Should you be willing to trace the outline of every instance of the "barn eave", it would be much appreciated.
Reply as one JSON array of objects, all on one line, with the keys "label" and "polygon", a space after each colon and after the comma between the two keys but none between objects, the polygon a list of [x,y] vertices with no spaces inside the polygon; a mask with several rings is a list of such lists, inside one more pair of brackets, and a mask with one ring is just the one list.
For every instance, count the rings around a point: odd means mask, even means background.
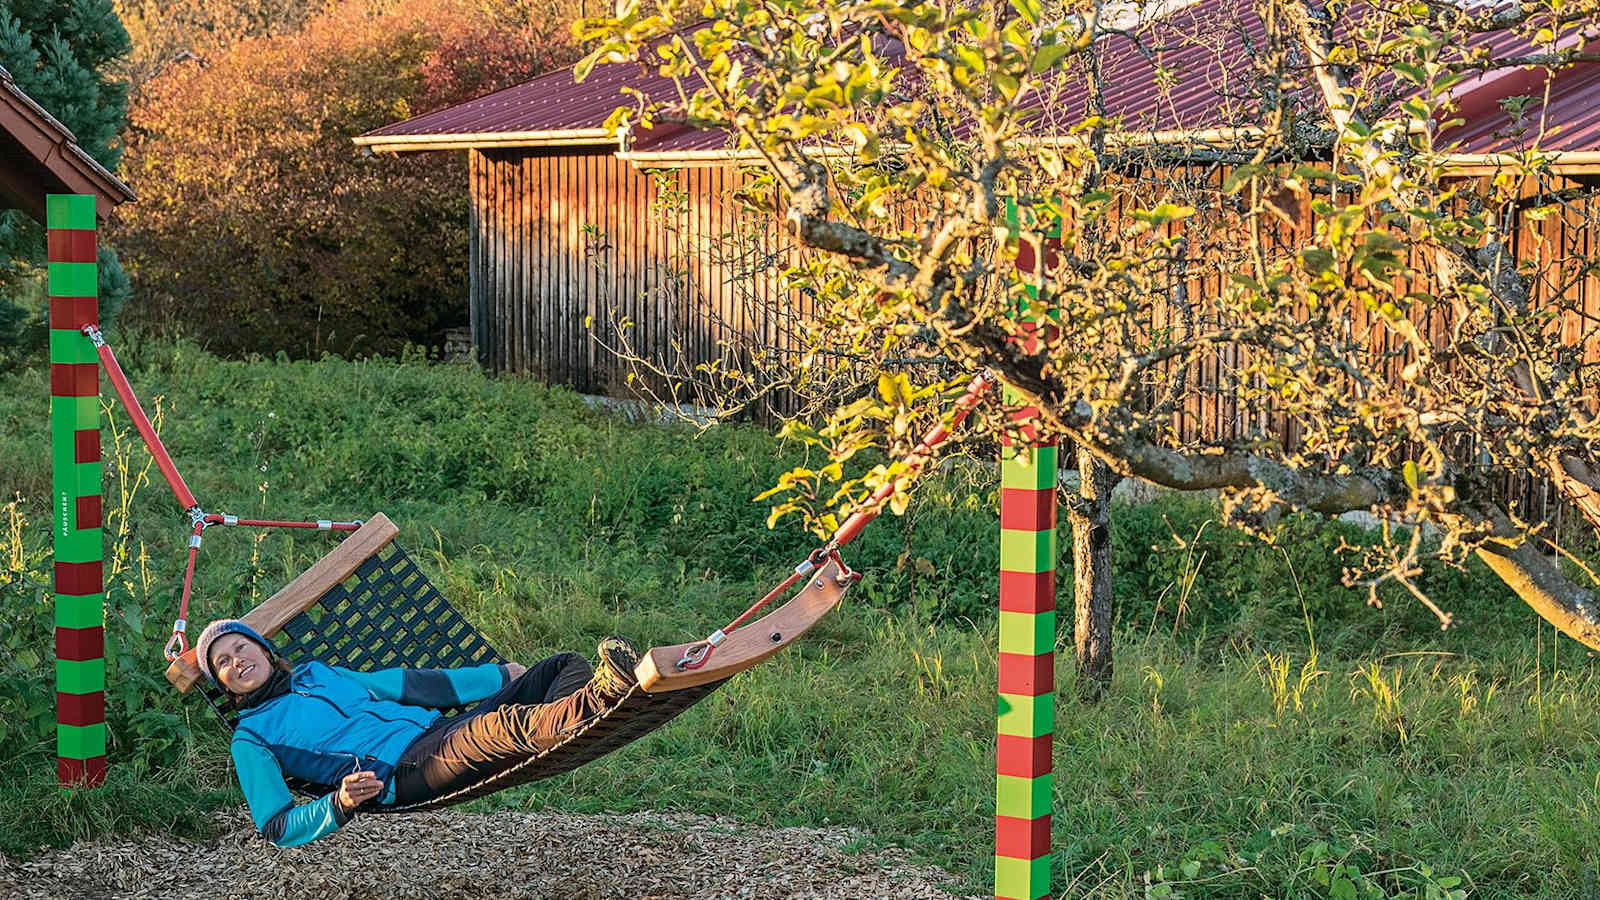
[{"label": "barn eave", "polygon": [[352,139],[354,144],[374,153],[402,153],[449,150],[596,146],[594,147],[616,147],[619,139],[604,128],[547,131],[534,131],[403,135],[365,135]]}]

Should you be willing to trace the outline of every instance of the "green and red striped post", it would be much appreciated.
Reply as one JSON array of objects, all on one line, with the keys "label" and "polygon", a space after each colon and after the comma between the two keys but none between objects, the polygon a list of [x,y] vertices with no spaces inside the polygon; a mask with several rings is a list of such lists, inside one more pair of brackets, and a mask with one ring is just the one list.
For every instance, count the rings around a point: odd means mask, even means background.
[{"label": "green and red striped post", "polygon": [[[1053,777],[1055,599],[1057,447],[1051,445],[1005,446],[1001,466],[1001,529],[999,591],[999,657],[996,784],[995,897],[1004,900],[1033,900],[1050,895],[1051,836]],[[1040,257],[1057,248],[1060,233],[1049,236],[1023,236],[1016,265],[1023,271],[1034,271]],[[1049,323],[1024,323],[1024,349],[1033,352]],[[1021,399],[1008,389],[1004,400],[1008,407],[1021,405]],[[1024,406],[1014,415],[1021,421],[1032,417],[1034,409]],[[1014,203],[1008,208],[1013,229],[1020,231]],[[1029,299],[1038,299],[1036,283],[1028,285]],[[1032,439],[1032,429],[1023,425],[1024,439]]]},{"label": "green and red striped post", "polygon": [[97,786],[106,776],[104,609],[98,359],[94,348],[81,329],[98,321],[96,245],[96,200],[94,196],[50,194],[47,198],[49,337],[51,372],[51,430],[53,473],[53,536],[55,580],[58,780],[64,785]]},{"label": "green and red striped post", "polygon": [[1006,448],[1002,466],[1000,572],[999,577],[999,664],[996,795],[995,896],[1007,900],[1033,900],[1050,895],[1050,837],[1053,779],[1054,684],[1056,517],[1055,495],[1057,454],[1054,446]]}]

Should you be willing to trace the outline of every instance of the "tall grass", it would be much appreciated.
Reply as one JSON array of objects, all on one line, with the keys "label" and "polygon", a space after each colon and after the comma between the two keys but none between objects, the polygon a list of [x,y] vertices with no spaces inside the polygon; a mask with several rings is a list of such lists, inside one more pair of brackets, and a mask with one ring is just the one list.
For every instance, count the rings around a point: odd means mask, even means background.
[{"label": "tall grass", "polygon": [[[1481,571],[1429,571],[1423,579],[1461,624],[1442,634],[1429,613],[1398,597],[1373,610],[1339,584],[1338,542],[1363,540],[1357,529],[1303,519],[1287,523],[1278,551],[1217,526],[1207,502],[1169,499],[1116,511],[1117,670],[1108,700],[1093,706],[1057,701],[1053,880],[1069,896],[1450,896],[1584,897],[1600,836],[1597,686],[1588,653],[1552,633]],[[803,534],[767,531],[754,497],[804,452],[749,428],[699,434],[614,419],[564,391],[420,361],[223,362],[186,345],[136,341],[118,348],[191,485],[210,510],[289,517],[357,517],[385,510],[440,589],[509,654],[527,660],[620,631],[650,643],[684,640],[722,625],[810,547]],[[867,580],[798,646],[731,683],[672,725],[576,773],[479,802],[478,806],[601,811],[653,808],[728,814],[752,823],[853,825],[947,867],[970,893],[986,892],[992,848],[997,484],[991,467],[973,464],[931,478],[912,507],[913,528],[880,521],[851,550]],[[175,609],[186,527],[160,481],[135,487],[148,459],[116,432],[127,420],[112,406],[107,443],[108,557],[122,560],[108,586],[112,780],[103,792],[57,791],[48,726],[0,737],[0,850],[14,855],[77,837],[142,828],[204,836],[207,810],[235,801],[221,731],[164,687],[159,649]],[[51,656],[47,580],[49,478],[43,373],[24,372],[0,381],[0,601],[0,644],[42,663]],[[196,623],[250,608],[328,549],[325,537],[216,528],[207,533],[191,616]],[[48,666],[27,670],[12,659],[0,703],[49,703]],[[1073,696],[1070,649],[1057,660],[1059,696]]]}]

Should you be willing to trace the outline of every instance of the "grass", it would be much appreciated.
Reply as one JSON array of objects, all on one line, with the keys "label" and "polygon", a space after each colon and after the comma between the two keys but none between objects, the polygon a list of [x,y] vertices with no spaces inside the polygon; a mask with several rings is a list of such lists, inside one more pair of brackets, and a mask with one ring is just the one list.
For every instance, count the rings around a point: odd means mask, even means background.
[{"label": "grass", "polygon": [[[1276,550],[1215,526],[1207,503],[1170,499],[1116,511],[1117,669],[1109,700],[1090,707],[1071,700],[1070,634],[1059,639],[1053,878],[1057,892],[1086,897],[1393,896],[1588,897],[1600,831],[1600,702],[1591,654],[1552,632],[1481,571],[1429,571],[1427,585],[1462,624],[1442,634],[1425,609],[1395,596],[1376,610],[1340,586],[1335,546],[1355,530],[1297,519]],[[779,577],[810,543],[803,535],[767,531],[752,498],[801,452],[754,430],[730,428],[703,435],[618,421],[561,390],[417,361],[225,362],[181,345],[134,340],[119,348],[190,484],[211,509],[316,517],[388,512],[433,580],[500,647],[525,661],[620,631],[650,642],[678,641],[720,625]],[[989,890],[993,803],[995,489],[991,470],[973,466],[930,480],[913,506],[914,528],[881,521],[852,550],[868,579],[799,646],[731,683],[669,727],[569,775],[477,802],[474,807],[594,812],[673,808],[772,825],[848,825],[949,869],[966,893]],[[238,802],[220,729],[165,690],[158,651],[174,609],[184,527],[161,483],[124,495],[118,486],[145,464],[114,409],[107,436],[108,546],[125,554],[109,590],[111,782],[99,792],[57,790],[50,743],[48,594],[43,592],[49,489],[42,372],[23,372],[0,381],[0,497],[10,499],[15,531],[0,526],[0,649],[7,650],[0,709],[11,728],[0,740],[0,852],[21,856],[80,837],[147,830],[205,837],[211,809]],[[250,607],[327,549],[320,537],[214,529],[207,537],[192,618],[197,622]]]}]

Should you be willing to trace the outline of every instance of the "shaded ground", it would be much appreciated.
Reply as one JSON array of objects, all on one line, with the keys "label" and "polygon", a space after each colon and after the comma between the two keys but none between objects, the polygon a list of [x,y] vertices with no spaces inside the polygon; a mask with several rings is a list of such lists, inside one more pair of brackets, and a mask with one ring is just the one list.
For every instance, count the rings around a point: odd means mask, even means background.
[{"label": "shaded ground", "polygon": [[81,843],[19,863],[0,855],[0,898],[260,898],[288,900],[378,900],[382,898],[523,898],[527,900],[644,900],[648,898],[777,898],[961,900],[944,889],[955,880],[945,871],[909,864],[902,853],[859,851],[861,834],[847,829],[759,829],[720,819],[647,813],[607,817],[501,812],[486,815],[452,812],[363,817],[340,832],[304,848],[279,851],[255,836],[242,809],[226,815],[224,837],[208,846],[154,836]]}]

